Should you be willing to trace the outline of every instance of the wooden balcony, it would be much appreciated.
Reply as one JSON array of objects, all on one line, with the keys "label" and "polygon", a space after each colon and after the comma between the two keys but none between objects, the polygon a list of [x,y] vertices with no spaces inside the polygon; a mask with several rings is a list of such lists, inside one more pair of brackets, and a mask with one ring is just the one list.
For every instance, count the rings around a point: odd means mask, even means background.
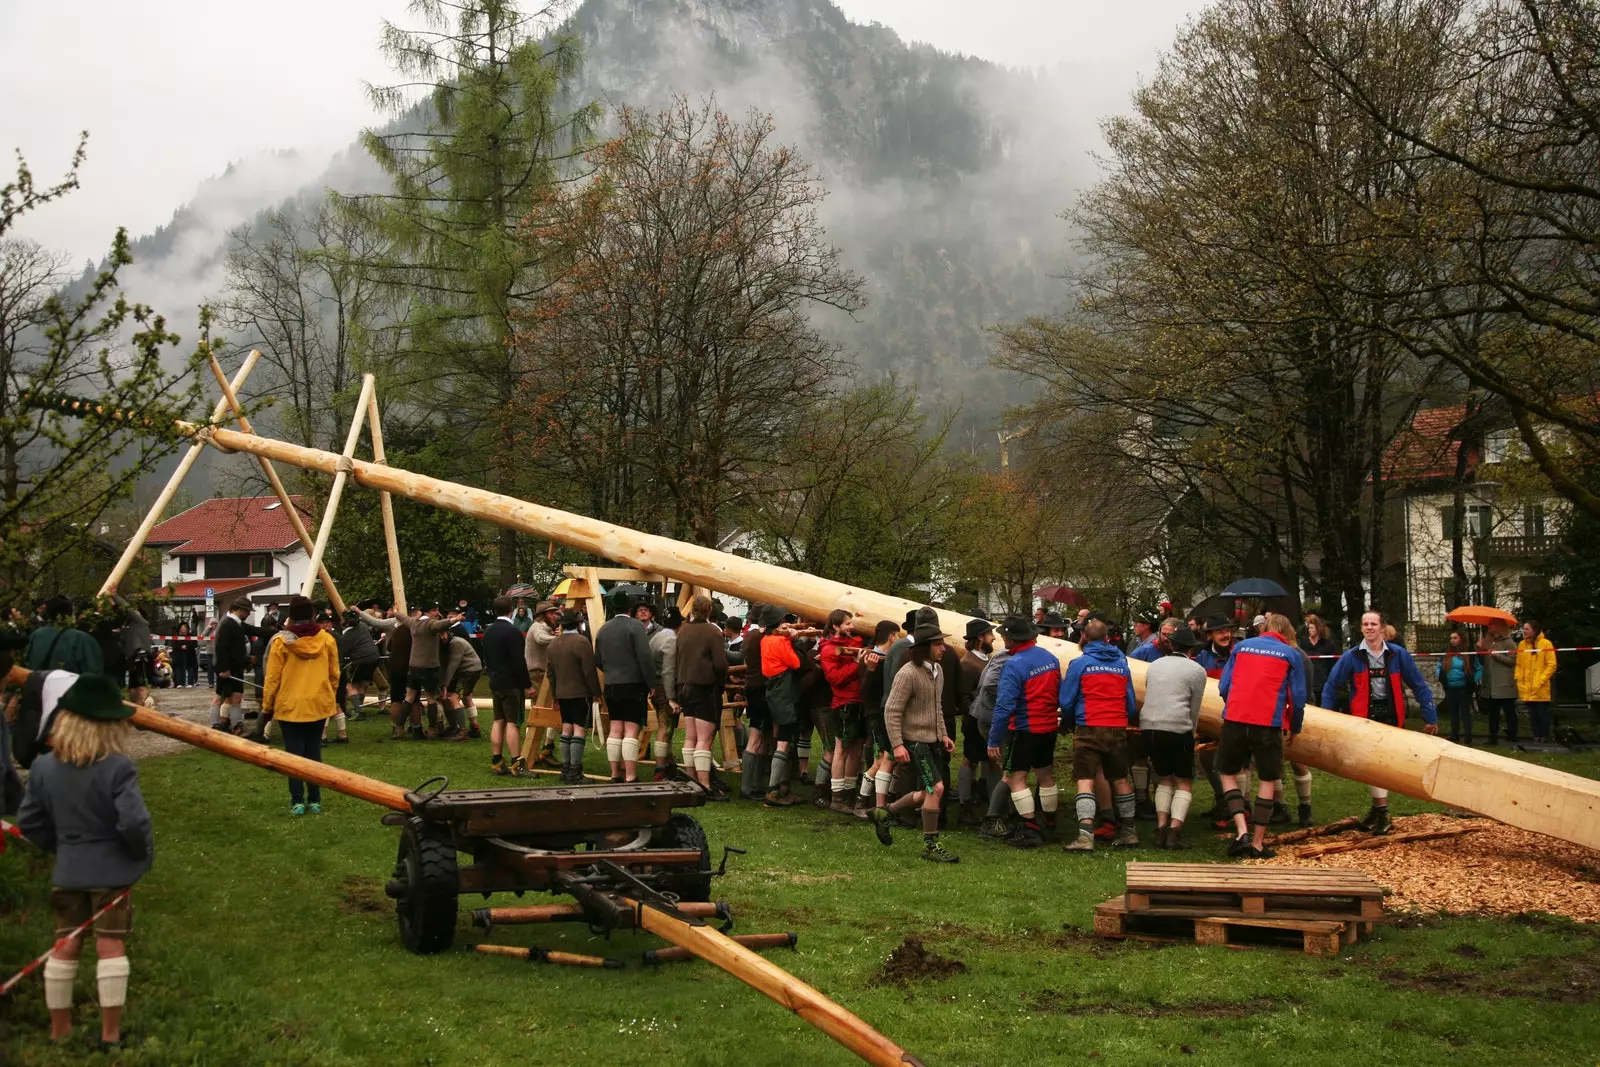
[{"label": "wooden balcony", "polygon": [[1492,557],[1517,557],[1526,558],[1541,557],[1557,551],[1561,548],[1560,537],[1551,534],[1527,536],[1522,535],[1510,536],[1496,536],[1483,539],[1481,543],[1485,554]]}]

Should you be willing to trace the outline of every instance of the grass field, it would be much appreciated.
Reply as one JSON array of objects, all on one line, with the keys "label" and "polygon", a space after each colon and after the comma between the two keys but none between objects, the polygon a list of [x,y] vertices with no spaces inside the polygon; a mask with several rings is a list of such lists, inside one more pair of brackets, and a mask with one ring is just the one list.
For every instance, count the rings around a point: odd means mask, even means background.
[{"label": "grass field", "polygon": [[[1237,1063],[1594,1064],[1600,1054],[1600,929],[1539,917],[1519,921],[1424,917],[1387,928],[1332,960],[1272,949],[1249,951],[1107,942],[1088,935],[1092,905],[1122,891],[1125,853],[1016,852],[963,831],[946,836],[961,865],[941,868],[918,860],[919,835],[906,831],[886,850],[862,824],[803,807],[777,812],[735,802],[700,809],[716,855],[725,843],[746,848],[716,890],[735,907],[740,932],[796,930],[800,947],[770,957],[858,1014],[931,1065]],[[393,863],[398,831],[379,825],[380,810],[334,794],[323,817],[291,818],[282,778],[202,752],[147,759],[140,773],[156,826],[157,862],[138,890],[128,1022],[134,1046],[112,1058],[81,1044],[52,1049],[37,977],[3,1008],[2,1062],[18,1064],[282,1065],[575,1063],[787,1066],[857,1062],[839,1047],[732,978],[698,962],[645,971],[636,962],[655,938],[620,934],[608,945],[575,925],[498,929],[493,940],[625,957],[627,971],[573,971],[475,955],[465,905],[455,951],[421,958],[403,951],[382,886]],[[487,745],[389,743],[385,724],[352,725],[352,744],[332,749],[329,762],[400,784],[447,772],[456,786],[504,784],[487,776]],[[48,861],[19,845],[0,858],[0,961],[6,974],[49,944]],[[884,961],[909,933],[966,969],[944,979],[903,987],[882,978]],[[1318,774],[1318,821],[1365,810],[1362,788]],[[80,1039],[94,1021],[92,966],[81,968],[77,993]],[[1600,777],[1600,756],[1539,757],[1541,763]],[[1183,860],[1221,858],[1220,844],[1204,841]],[[1398,815],[1430,808],[1396,796]],[[1171,856],[1142,848],[1132,859]]]}]

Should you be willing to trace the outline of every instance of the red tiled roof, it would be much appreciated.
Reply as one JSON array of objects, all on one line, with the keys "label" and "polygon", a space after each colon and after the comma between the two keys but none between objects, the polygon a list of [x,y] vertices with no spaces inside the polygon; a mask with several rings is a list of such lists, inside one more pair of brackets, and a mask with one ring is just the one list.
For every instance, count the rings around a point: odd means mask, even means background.
[{"label": "red tiled roof", "polygon": [[[1418,410],[1407,428],[1390,443],[1384,459],[1385,480],[1419,480],[1454,476],[1460,443],[1448,435],[1465,418],[1465,406],[1458,406]],[[1476,468],[1478,455],[1468,454],[1468,472]]]},{"label": "red tiled roof", "polygon": [[[213,498],[155,526],[147,540],[150,545],[169,546],[170,554],[211,554],[274,551],[289,548],[297,543],[297,537],[284,509],[275,495],[243,498]],[[308,523],[311,516],[300,497],[290,497]]]},{"label": "red tiled roof", "polygon": [[277,581],[276,577],[258,578],[193,580],[176,583],[169,590],[159,590],[156,595],[175,600],[204,600],[207,588],[212,589],[215,597],[220,601],[226,596],[239,594],[244,592],[273,584]]}]

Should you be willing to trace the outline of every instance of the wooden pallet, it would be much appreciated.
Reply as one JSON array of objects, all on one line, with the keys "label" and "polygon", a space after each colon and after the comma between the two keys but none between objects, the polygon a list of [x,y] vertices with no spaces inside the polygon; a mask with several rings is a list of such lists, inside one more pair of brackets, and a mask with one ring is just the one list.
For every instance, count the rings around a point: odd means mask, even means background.
[{"label": "wooden pallet", "polygon": [[1384,919],[1383,891],[1364,871],[1342,868],[1245,867],[1213,864],[1177,864],[1134,862],[1127,864],[1127,890],[1124,900],[1127,911],[1137,912],[1160,908],[1202,909],[1211,916],[1373,922]]},{"label": "wooden pallet", "polygon": [[1300,948],[1305,954],[1330,956],[1359,939],[1363,932],[1370,933],[1373,924],[1350,920],[1339,921],[1298,918],[1270,918],[1259,916],[1217,916],[1172,914],[1173,909],[1159,912],[1127,910],[1123,898],[1117,897],[1096,906],[1094,913],[1094,929],[1098,936],[1120,939],[1137,939],[1161,942],[1192,940],[1197,944],[1242,948],[1261,944]]}]

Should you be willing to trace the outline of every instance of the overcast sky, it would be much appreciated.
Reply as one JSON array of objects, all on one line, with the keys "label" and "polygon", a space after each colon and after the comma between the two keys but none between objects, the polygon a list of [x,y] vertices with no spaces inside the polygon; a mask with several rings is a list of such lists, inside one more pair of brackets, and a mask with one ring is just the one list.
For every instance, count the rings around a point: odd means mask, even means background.
[{"label": "overcast sky", "polygon": [[[230,161],[262,151],[291,148],[324,157],[346,146],[372,117],[361,82],[387,80],[375,43],[381,18],[405,22],[405,0],[277,0],[269,5],[244,5],[222,0],[78,0],[74,3],[0,0],[0,151],[22,150],[41,184],[60,174],[79,129],[91,132],[82,190],[32,216],[19,232],[81,260],[100,258],[118,224],[137,237],[165,223],[203,179],[221,172]],[[1203,6],[1200,0],[914,0],[836,0],[851,19],[884,23],[902,36],[1014,66],[1064,66],[1083,79],[1084,98],[1105,109],[1118,108],[1184,19]]]}]

